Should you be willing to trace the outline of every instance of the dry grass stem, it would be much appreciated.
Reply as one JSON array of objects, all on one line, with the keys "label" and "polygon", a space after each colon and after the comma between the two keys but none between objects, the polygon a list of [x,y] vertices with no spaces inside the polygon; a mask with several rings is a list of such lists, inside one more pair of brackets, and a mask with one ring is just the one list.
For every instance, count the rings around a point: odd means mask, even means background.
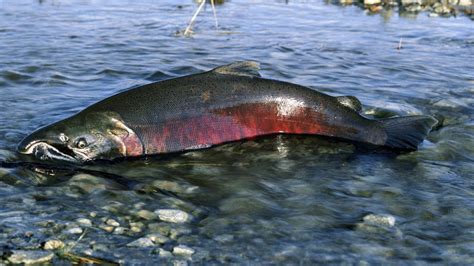
[{"label": "dry grass stem", "polygon": [[218,23],[216,11],[215,5],[214,1],[216,0],[210,0],[213,13],[214,17],[216,30],[218,30]]},{"label": "dry grass stem", "polygon": [[197,17],[197,16],[200,12],[206,3],[206,2],[207,1],[203,0],[194,14],[189,23],[189,24],[185,30],[184,33],[185,36],[189,36],[190,35],[192,31],[191,29],[193,24]]}]

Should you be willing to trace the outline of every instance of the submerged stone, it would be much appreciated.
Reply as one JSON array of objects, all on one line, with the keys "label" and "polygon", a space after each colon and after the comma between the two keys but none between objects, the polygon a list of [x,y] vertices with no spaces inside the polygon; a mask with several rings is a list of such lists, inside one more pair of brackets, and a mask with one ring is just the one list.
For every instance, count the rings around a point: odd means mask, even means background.
[{"label": "submerged stone", "polygon": [[54,257],[54,253],[48,251],[34,250],[13,250],[11,255],[7,258],[10,263],[17,264],[35,264],[46,263],[50,261]]},{"label": "submerged stone", "polygon": [[143,237],[127,244],[127,246],[132,247],[151,247],[155,246],[155,244],[150,238],[146,237]]},{"label": "submerged stone", "polygon": [[160,209],[155,211],[155,212],[158,216],[160,220],[167,222],[176,223],[183,223],[187,222],[191,220],[191,215],[183,211],[175,209]]},{"label": "submerged stone", "polygon": [[47,241],[46,241],[43,247],[46,250],[52,250],[61,249],[65,247],[65,243],[59,240],[49,240]]},{"label": "submerged stone", "polygon": [[173,248],[173,253],[174,255],[185,256],[190,256],[195,253],[195,250],[187,246],[183,245],[179,245]]},{"label": "submerged stone", "polygon": [[384,214],[370,214],[363,217],[363,219],[364,223],[372,225],[375,225],[388,227],[392,227],[395,225],[396,219],[392,215]]}]

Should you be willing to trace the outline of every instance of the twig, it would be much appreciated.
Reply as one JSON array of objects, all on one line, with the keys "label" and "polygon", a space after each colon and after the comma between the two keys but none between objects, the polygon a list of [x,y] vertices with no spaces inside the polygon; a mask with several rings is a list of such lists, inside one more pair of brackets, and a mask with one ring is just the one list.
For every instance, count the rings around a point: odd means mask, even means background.
[{"label": "twig", "polygon": [[402,48],[402,38],[400,38],[399,45],[398,43],[397,50],[401,50]]},{"label": "twig", "polygon": [[203,0],[196,11],[191,19],[187,28],[185,29],[184,34],[186,36],[188,36],[190,34],[191,30],[191,28],[197,16],[203,7],[206,3],[206,2],[207,1]]},{"label": "twig", "polygon": [[73,244],[73,245],[66,249],[66,253],[68,253],[82,240],[85,235],[87,231],[87,228],[85,228],[83,232],[80,236]]},{"label": "twig", "polygon": [[210,0],[213,13],[214,17],[216,30],[218,30],[218,23],[216,11],[215,5],[214,1],[216,0]]}]

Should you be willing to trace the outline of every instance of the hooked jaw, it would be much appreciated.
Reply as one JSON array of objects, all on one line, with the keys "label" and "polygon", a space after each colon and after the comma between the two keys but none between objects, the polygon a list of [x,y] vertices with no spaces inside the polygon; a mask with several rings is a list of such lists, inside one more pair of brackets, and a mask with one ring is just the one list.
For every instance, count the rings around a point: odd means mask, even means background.
[{"label": "hooked jaw", "polygon": [[46,139],[35,139],[30,136],[21,141],[17,148],[18,152],[24,154],[31,154],[37,158],[41,160],[50,160],[65,161],[73,163],[80,163],[81,161],[74,157],[74,153],[67,146],[67,145],[59,140],[58,141],[54,141]]}]

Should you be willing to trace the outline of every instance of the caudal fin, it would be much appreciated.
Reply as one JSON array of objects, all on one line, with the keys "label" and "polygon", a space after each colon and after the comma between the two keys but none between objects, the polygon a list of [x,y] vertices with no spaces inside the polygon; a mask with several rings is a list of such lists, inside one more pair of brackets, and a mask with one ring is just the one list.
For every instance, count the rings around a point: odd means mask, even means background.
[{"label": "caudal fin", "polygon": [[418,146],[424,139],[430,131],[433,126],[437,123],[437,120],[430,116],[418,116],[411,116],[391,118],[379,120],[383,125],[387,136],[384,146],[400,149],[416,150]]}]

